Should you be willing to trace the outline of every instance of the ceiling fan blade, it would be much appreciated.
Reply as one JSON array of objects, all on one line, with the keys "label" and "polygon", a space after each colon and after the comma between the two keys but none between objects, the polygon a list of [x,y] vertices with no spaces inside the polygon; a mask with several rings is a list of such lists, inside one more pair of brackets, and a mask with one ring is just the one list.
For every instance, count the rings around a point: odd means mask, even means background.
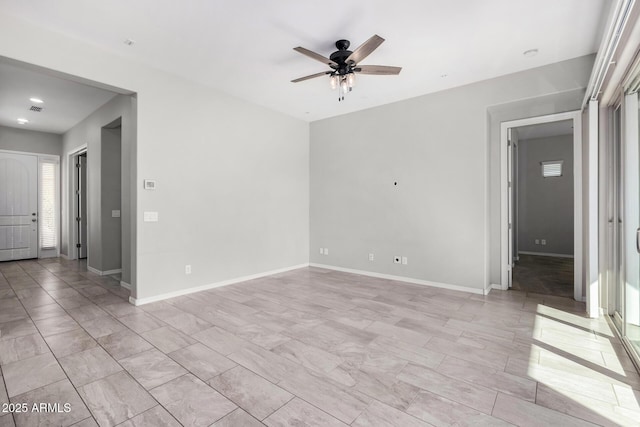
[{"label": "ceiling fan blade", "polygon": [[347,63],[351,62],[357,64],[369,55],[381,44],[386,40],[378,35],[374,35],[353,51],[346,60]]},{"label": "ceiling fan blade", "polygon": [[382,75],[398,75],[402,69],[402,67],[391,66],[371,65],[363,65],[355,68],[354,71],[361,74]]},{"label": "ceiling fan blade", "polygon": [[319,54],[302,47],[295,47],[294,50],[304,55],[321,62],[327,65],[337,67],[338,65],[336,62]]},{"label": "ceiling fan blade", "polygon": [[306,76],[295,79],[291,81],[291,82],[295,83],[311,79],[323,76],[331,73],[331,71],[325,71],[327,72],[322,72]]}]

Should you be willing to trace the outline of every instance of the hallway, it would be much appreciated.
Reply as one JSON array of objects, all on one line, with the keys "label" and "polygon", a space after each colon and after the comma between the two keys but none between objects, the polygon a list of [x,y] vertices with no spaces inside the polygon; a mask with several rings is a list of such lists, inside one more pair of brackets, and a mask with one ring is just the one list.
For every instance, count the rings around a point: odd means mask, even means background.
[{"label": "hallway", "polygon": [[520,254],[519,259],[514,265],[512,288],[514,290],[530,293],[556,296],[569,298],[573,298],[574,292],[573,286],[574,278],[574,262],[573,258],[566,258]]}]

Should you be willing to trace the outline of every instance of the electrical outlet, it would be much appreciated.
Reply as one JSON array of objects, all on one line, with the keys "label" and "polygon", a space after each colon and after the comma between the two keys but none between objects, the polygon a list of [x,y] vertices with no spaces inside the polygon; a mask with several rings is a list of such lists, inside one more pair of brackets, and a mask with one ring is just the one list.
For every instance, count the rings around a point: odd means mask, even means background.
[{"label": "electrical outlet", "polygon": [[191,265],[185,265],[185,274],[188,275],[192,273],[192,270]]},{"label": "electrical outlet", "polygon": [[368,261],[374,261],[374,255],[373,253],[369,253],[368,259],[370,260]]},{"label": "electrical outlet", "polygon": [[324,255],[328,255],[329,254],[329,250],[328,248],[324,248]]},{"label": "electrical outlet", "polygon": [[546,239],[542,239],[541,242],[542,245],[546,245]]},{"label": "electrical outlet", "polygon": [[394,259],[394,263],[396,264],[400,264],[401,262],[401,257],[399,256],[395,256]]},{"label": "electrical outlet", "polygon": [[540,244],[540,240],[539,239],[535,239],[535,244]]},{"label": "electrical outlet", "polygon": [[324,254],[324,248],[320,248],[319,251],[319,252],[321,255]]},{"label": "electrical outlet", "polygon": [[402,263],[403,265],[407,265],[408,263],[408,258],[405,256],[403,256],[402,259]]}]

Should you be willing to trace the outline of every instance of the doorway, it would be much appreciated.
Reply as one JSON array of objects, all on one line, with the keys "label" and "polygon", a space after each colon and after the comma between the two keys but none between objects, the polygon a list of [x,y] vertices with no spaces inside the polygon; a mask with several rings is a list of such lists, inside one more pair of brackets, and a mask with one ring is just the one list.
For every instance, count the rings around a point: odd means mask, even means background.
[{"label": "doorway", "polygon": [[574,179],[573,148],[573,120],[564,120],[510,128],[511,133],[512,171],[511,175],[512,211],[512,252],[513,256],[512,289],[526,292],[572,298],[574,291],[574,228],[573,183]]},{"label": "doorway", "polygon": [[87,225],[88,221],[87,200],[87,153],[85,151],[75,156],[76,177],[74,190],[75,198],[75,210],[76,214],[75,218],[77,234],[76,235],[76,250],[78,259],[86,259],[88,250],[88,229]]},{"label": "doorway", "polygon": [[[548,278],[559,272],[565,277],[569,276],[566,294],[578,301],[584,301],[582,286],[582,137],[580,112],[570,112],[505,122],[501,123],[501,256],[502,262],[501,287],[504,291],[514,287],[514,270],[519,262],[523,268],[526,260],[531,271],[537,271]],[[550,214],[557,209],[557,204],[542,203],[549,198],[549,189],[557,185],[561,176],[565,176],[564,185],[569,187],[571,195],[564,194],[565,211],[569,210],[569,220],[557,225],[556,230],[549,226]],[[543,145],[554,147],[552,137],[557,136],[562,128],[571,130],[569,153],[565,151],[561,159],[555,154],[544,154]],[[530,202],[534,209],[523,212],[523,191],[517,191],[517,184],[525,180],[526,191],[534,196]],[[535,152],[535,156],[524,156],[524,151]],[[522,268],[525,277],[532,274]],[[567,266],[569,258],[574,266]],[[550,291],[554,288],[552,283],[548,285]],[[539,292],[545,287],[538,287]],[[565,257],[564,261],[557,260]]]}]

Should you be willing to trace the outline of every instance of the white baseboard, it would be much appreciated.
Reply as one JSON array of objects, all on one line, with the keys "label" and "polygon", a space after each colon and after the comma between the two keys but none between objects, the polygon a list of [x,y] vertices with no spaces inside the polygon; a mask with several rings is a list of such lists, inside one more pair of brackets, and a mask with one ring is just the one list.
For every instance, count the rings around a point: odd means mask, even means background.
[{"label": "white baseboard", "polygon": [[551,253],[540,252],[524,251],[519,251],[519,254],[527,255],[546,256],[550,257],[567,258],[574,258],[574,255],[563,254]]},{"label": "white baseboard", "polygon": [[210,284],[203,285],[166,293],[154,296],[142,298],[137,298],[129,297],[129,302],[137,306],[172,298],[198,292],[225,286],[259,278],[289,271],[310,266],[306,263],[269,271],[227,280]]},{"label": "white baseboard", "polygon": [[69,255],[64,254],[62,254],[61,252],[60,257],[66,260],[71,260],[74,259],[68,256]]},{"label": "white baseboard", "polygon": [[497,284],[491,284],[490,287],[491,289],[502,290],[507,290],[508,288],[506,289],[501,286],[503,285]]},{"label": "white baseboard", "polygon": [[120,286],[128,290],[131,290],[132,285],[128,283],[123,281],[120,281]]},{"label": "white baseboard", "polygon": [[421,285],[446,289],[484,295],[485,290],[466,287],[458,285],[448,284],[429,281],[400,276],[391,275],[360,270],[346,268],[329,265],[310,263],[309,266],[356,274],[373,277],[416,284]]},{"label": "white baseboard", "polygon": [[96,274],[102,276],[120,273],[122,272],[122,269],[117,269],[102,271],[96,269],[90,266],[87,266],[87,270]]}]

